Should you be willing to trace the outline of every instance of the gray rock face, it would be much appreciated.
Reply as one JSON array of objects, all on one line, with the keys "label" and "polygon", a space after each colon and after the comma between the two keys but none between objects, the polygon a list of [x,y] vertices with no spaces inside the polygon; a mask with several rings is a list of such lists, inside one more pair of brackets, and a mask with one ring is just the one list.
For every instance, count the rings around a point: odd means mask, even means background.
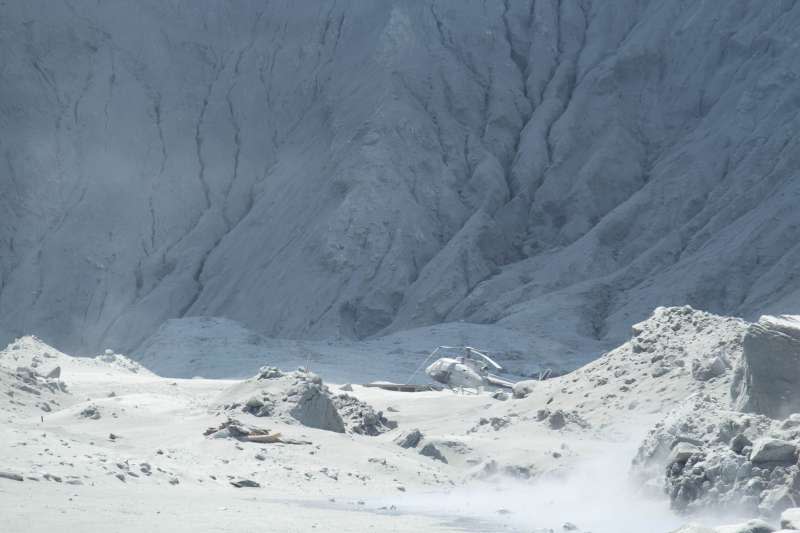
[{"label": "gray rock face", "polygon": [[295,404],[289,412],[292,416],[305,426],[342,433],[345,433],[345,425],[329,394],[325,393],[321,384],[302,382],[287,394]]},{"label": "gray rock face", "polygon": [[622,340],[631,321],[644,318],[655,305],[686,303],[744,317],[798,303],[800,279],[794,275],[800,231],[796,86],[800,11],[793,2],[742,3],[723,10],[714,2],[608,0],[373,2],[320,0],[313,10],[292,2],[62,2],[34,0],[5,5],[1,22],[0,192],[5,220],[0,227],[0,338],[33,331],[67,349],[134,348],[168,317],[224,315],[272,337],[361,337],[415,326],[461,319],[529,331],[596,349],[599,342]]},{"label": "gray rock face", "polygon": [[732,387],[732,393],[736,400],[737,407],[745,411],[762,414],[775,418],[785,418],[791,413],[800,412],[800,317],[792,316],[782,316],[778,317],[762,316],[758,322],[750,326],[744,339],[743,356]]}]

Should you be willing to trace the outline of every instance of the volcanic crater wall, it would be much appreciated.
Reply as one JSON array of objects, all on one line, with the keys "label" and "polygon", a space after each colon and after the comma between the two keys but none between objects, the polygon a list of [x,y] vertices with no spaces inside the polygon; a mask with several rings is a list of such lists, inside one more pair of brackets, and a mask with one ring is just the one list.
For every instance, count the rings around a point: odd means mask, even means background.
[{"label": "volcanic crater wall", "polygon": [[134,349],[167,318],[198,315],[228,316],[266,335],[305,338],[361,338],[421,325],[460,320],[493,324],[585,346],[617,342],[657,305],[683,304],[751,318],[761,312],[790,312],[800,300],[795,266],[800,258],[800,134],[800,5],[792,1],[587,0],[425,1],[165,1],[11,0],[0,7],[0,337],[34,333],[69,350]]}]

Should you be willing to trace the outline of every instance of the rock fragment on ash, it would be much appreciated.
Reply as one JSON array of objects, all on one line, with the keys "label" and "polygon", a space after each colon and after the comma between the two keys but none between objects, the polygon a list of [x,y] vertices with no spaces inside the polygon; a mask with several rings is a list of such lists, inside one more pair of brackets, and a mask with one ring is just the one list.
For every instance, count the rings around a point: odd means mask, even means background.
[{"label": "rock fragment on ash", "polygon": [[445,463],[449,463],[445,457],[437,447],[432,443],[428,443],[420,449],[419,454],[433,459]]},{"label": "rock fragment on ash", "polygon": [[233,486],[237,488],[259,488],[262,486],[257,482],[252,480],[246,479],[242,479],[238,480],[229,482]]},{"label": "rock fragment on ash", "polygon": [[419,429],[414,429],[410,431],[399,436],[395,441],[397,444],[403,448],[416,448],[421,441],[423,437],[423,435]]}]

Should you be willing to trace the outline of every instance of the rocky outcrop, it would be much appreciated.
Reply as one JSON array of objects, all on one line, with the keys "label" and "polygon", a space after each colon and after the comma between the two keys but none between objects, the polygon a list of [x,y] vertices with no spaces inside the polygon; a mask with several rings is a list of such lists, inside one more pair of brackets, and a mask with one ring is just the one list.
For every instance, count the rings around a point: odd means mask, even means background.
[{"label": "rocky outcrop", "polygon": [[725,513],[747,513],[773,519],[781,512],[800,503],[800,467],[797,450],[800,443],[800,432],[791,423],[794,418],[784,421],[774,420],[764,416],[731,411],[720,406],[720,402],[696,398],[671,414],[654,428],[641,447],[634,462],[634,471],[643,483],[662,488],[669,495],[672,506],[675,510],[688,514],[714,512]]},{"label": "rocky outcrop", "polygon": [[800,412],[800,316],[762,316],[759,321],[748,328],[743,345],[743,356],[732,387],[732,392],[738,408],[745,411],[762,414],[775,418],[783,418],[792,413]]},{"label": "rocky outcrop", "polygon": [[319,376],[303,369],[293,372],[283,372],[273,367],[262,367],[256,376],[233,386],[220,396],[218,403],[224,411],[240,411],[259,417],[279,417],[285,420],[297,422],[308,427],[341,433],[347,432],[362,435],[375,436],[394,428],[397,424],[385,418],[381,411],[376,411],[369,405],[350,395],[344,394],[335,395]]}]

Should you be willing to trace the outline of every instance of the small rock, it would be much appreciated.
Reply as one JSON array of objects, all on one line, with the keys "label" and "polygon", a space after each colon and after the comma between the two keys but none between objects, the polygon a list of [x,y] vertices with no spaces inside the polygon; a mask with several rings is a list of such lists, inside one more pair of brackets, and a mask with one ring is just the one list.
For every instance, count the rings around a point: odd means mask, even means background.
[{"label": "small rock", "polygon": [[731,441],[730,446],[731,450],[738,454],[742,454],[743,450],[747,447],[752,447],[752,442],[745,435],[740,433],[734,437]]},{"label": "small rock", "polygon": [[509,399],[509,395],[506,393],[502,391],[497,391],[493,393],[491,397],[496,400],[501,401],[506,401]]},{"label": "small rock", "polygon": [[0,471],[0,478],[12,480],[22,482],[24,478],[20,475],[15,473],[4,471]]},{"label": "small rock", "polygon": [[432,443],[428,443],[419,451],[420,455],[426,456],[444,463],[447,464],[448,462],[447,460],[438,448]]},{"label": "small rock", "polygon": [[692,376],[699,381],[707,381],[725,374],[727,367],[723,359],[719,356],[715,356],[711,360],[703,362],[699,360],[694,360],[692,366]]},{"label": "small rock", "polygon": [[260,484],[252,480],[246,479],[239,480],[230,482],[231,485],[237,488],[260,488]]},{"label": "small rock", "polygon": [[102,418],[100,412],[97,406],[91,405],[83,409],[79,414],[80,417],[95,420]]},{"label": "small rock", "polygon": [[251,411],[257,410],[264,405],[263,401],[257,397],[253,396],[247,400],[246,405],[247,409]]},{"label": "small rock", "polygon": [[516,383],[513,387],[512,390],[513,397],[517,399],[524,398],[530,394],[535,388],[539,382],[536,380],[525,380]]},{"label": "small rock", "polygon": [[658,366],[652,370],[651,374],[653,378],[658,378],[666,374],[670,371],[670,368],[662,364]]},{"label": "small rock", "polygon": [[688,442],[678,442],[672,449],[668,458],[667,463],[668,465],[677,464],[685,464],[691,456],[696,453],[700,452],[700,448]]},{"label": "small rock", "polygon": [[566,419],[563,412],[561,410],[557,410],[549,415],[548,419],[548,424],[551,428],[555,430],[559,430],[566,426]]},{"label": "small rock", "polygon": [[395,442],[400,446],[404,448],[416,448],[422,439],[423,435],[419,429],[414,429],[409,432],[398,437]]}]

